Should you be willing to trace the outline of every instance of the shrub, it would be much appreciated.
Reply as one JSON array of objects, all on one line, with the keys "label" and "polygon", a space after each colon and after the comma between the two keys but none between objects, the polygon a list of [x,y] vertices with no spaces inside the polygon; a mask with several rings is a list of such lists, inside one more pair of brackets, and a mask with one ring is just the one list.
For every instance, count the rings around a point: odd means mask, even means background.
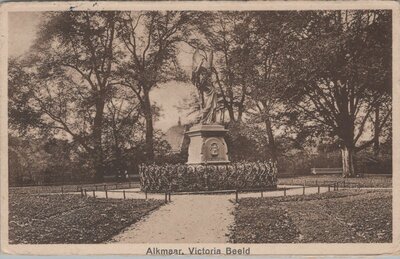
[{"label": "shrub", "polygon": [[139,169],[140,182],[142,190],[152,192],[177,191],[201,191],[243,189],[276,187],[277,181],[277,164],[270,161],[268,162],[241,162],[231,163],[227,165],[181,165],[166,164],[162,165],[148,164],[150,165],[142,164]]}]

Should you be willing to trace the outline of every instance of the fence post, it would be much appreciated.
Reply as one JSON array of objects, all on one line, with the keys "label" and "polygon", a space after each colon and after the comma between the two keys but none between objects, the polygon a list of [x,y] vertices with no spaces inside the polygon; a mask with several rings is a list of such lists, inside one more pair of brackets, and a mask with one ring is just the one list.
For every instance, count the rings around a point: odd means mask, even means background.
[{"label": "fence post", "polygon": [[238,202],[238,190],[236,190],[235,193],[235,198],[237,204]]},{"label": "fence post", "polygon": [[263,197],[263,191],[261,189],[261,197]]},{"label": "fence post", "polygon": [[286,194],[287,189],[285,187],[284,191],[284,195],[286,198],[287,192]]},{"label": "fence post", "polygon": [[145,190],[145,198],[147,201],[148,196],[147,198],[147,190]]},{"label": "fence post", "polygon": [[95,190],[93,190],[93,198],[96,198],[95,194]]},{"label": "fence post", "polygon": [[320,186],[318,184],[318,194],[320,194]]},{"label": "fence post", "polygon": [[81,196],[83,199],[84,194],[83,193],[83,189],[79,190],[81,191]]},{"label": "fence post", "polygon": [[85,197],[87,197],[87,191],[88,190],[84,189]]},{"label": "fence post", "polygon": [[108,198],[108,194],[107,189],[105,189],[105,194],[107,200]]},{"label": "fence post", "polygon": [[303,186],[303,195],[305,195],[305,186]]},{"label": "fence post", "polygon": [[97,192],[97,187],[99,186],[95,185],[95,189]]},{"label": "fence post", "polygon": [[165,203],[167,203],[168,202],[167,193],[166,191],[165,193]]},{"label": "fence post", "polygon": [[328,192],[330,192],[330,187],[332,186],[328,185]]},{"label": "fence post", "polygon": [[171,202],[171,192],[168,192],[168,201]]},{"label": "fence post", "polygon": [[125,190],[123,190],[123,194],[124,200],[126,199],[126,195]]}]

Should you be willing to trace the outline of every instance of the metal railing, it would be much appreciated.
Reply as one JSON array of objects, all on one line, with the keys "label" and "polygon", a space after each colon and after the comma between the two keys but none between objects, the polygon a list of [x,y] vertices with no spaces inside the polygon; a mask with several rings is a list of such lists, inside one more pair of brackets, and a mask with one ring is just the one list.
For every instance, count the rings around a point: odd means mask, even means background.
[{"label": "metal railing", "polygon": [[[307,195],[307,189],[313,188],[317,188],[316,192],[313,192],[313,194],[321,194],[321,188],[327,188],[326,192],[337,191],[341,188],[348,188],[350,184],[343,181],[323,181],[319,182],[315,181],[312,181],[312,185],[307,185],[307,181],[304,181],[304,184],[301,186],[289,188],[288,187],[280,188],[263,188],[245,189],[227,190],[211,191],[189,192],[176,192],[166,191],[162,193],[152,193],[150,194],[160,195],[164,194],[165,203],[171,202],[171,195],[177,195],[214,194],[235,194],[235,202],[238,203],[239,201],[239,193],[260,193],[260,197],[264,197],[264,192],[278,191],[282,191],[283,197],[288,196],[288,191],[291,190],[302,189],[301,195]],[[129,198],[127,198],[127,194],[133,193],[143,195],[143,199],[148,199],[149,194],[147,191],[141,192],[143,191],[117,190],[110,190],[105,187],[103,190],[96,190],[94,189],[90,190],[82,188],[80,189],[81,197],[89,197],[88,193],[91,193],[93,198],[98,198],[95,193],[104,193],[105,198],[109,200],[109,193],[120,193],[120,198],[125,200]],[[134,199],[141,199],[137,195]]]},{"label": "metal railing", "polygon": [[[107,187],[103,190],[97,190],[99,191],[93,190],[82,189],[80,190],[81,198],[85,197],[100,198],[96,195],[96,191],[98,193],[104,193],[105,199],[109,199],[109,193],[120,193],[121,197],[120,198],[124,200],[128,199],[127,194],[133,193],[138,194],[143,194],[143,199],[147,200],[149,195],[147,191],[143,192],[139,191],[119,190],[107,190]],[[171,192],[167,191],[163,193],[164,197],[165,203],[171,202]],[[142,198],[136,196],[136,197],[132,199],[140,199]],[[89,193],[93,194],[91,195],[87,194]],[[160,193],[157,194],[160,195]]]}]

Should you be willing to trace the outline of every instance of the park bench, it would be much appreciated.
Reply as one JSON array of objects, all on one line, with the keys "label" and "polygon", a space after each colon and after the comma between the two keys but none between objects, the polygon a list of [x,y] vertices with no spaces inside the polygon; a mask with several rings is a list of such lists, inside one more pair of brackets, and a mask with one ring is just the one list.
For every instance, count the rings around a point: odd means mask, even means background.
[{"label": "park bench", "polygon": [[342,168],[311,168],[311,173],[316,175],[333,174],[342,174],[343,172]]}]

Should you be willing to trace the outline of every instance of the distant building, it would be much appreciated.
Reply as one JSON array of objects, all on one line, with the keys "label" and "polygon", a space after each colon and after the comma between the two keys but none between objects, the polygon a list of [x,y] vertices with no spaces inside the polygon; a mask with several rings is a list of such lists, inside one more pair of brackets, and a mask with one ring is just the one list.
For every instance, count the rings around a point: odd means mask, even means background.
[{"label": "distant building", "polygon": [[179,117],[178,124],[168,129],[164,137],[164,139],[168,142],[171,147],[171,151],[174,153],[179,153],[186,148],[184,147],[189,143],[185,143],[189,140],[187,139],[189,138],[185,137],[185,133],[189,126],[187,125],[183,125],[182,126],[181,121]]}]

